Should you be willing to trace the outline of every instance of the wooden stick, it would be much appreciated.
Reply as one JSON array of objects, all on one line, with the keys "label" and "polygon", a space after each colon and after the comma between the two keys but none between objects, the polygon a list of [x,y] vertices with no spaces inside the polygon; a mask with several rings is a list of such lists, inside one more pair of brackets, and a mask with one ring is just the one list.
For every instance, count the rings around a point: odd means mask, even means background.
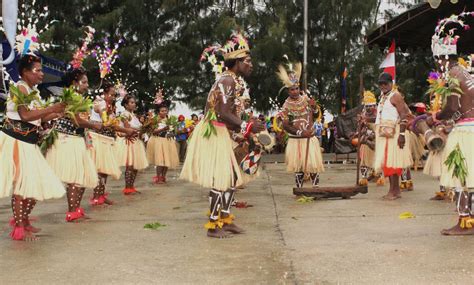
[{"label": "wooden stick", "polygon": [[304,170],[304,174],[306,174],[307,166],[308,159],[309,153],[309,148],[310,138],[307,138],[306,142],[307,142],[306,148],[305,163]]}]

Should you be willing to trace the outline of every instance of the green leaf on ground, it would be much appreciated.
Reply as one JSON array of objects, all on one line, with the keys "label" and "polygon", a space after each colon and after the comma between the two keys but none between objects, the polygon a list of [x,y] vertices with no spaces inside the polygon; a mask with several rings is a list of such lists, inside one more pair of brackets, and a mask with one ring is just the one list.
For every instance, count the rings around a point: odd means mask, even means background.
[{"label": "green leaf on ground", "polygon": [[164,224],[162,224],[158,222],[154,222],[156,223],[148,223],[144,225],[144,228],[146,229],[159,230],[157,229],[167,226]]},{"label": "green leaf on ground", "polygon": [[307,203],[312,202],[316,199],[313,197],[308,197],[303,195],[301,196],[297,199],[298,204],[299,203]]}]

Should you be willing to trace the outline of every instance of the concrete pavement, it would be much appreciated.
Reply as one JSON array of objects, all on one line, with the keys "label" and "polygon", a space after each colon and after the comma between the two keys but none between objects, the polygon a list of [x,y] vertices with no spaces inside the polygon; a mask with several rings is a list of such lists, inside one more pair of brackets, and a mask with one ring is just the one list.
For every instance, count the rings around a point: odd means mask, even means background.
[{"label": "concrete pavement", "polygon": [[[286,173],[280,157],[269,156],[260,177],[237,195],[237,199],[245,201],[255,206],[245,209],[235,209],[236,222],[247,230],[246,234],[226,240],[207,239],[203,225],[206,221],[208,190],[176,180],[177,172],[170,172],[168,186],[152,186],[153,169],[140,173],[136,185],[143,194],[130,197],[121,196],[123,181],[109,181],[109,191],[117,204],[111,207],[85,208],[92,219],[81,223],[65,224],[64,219],[66,204],[64,199],[38,203],[32,215],[40,218],[35,225],[42,228],[41,240],[33,243],[14,242],[9,239],[7,223],[11,213],[9,198],[0,200],[0,224],[3,225],[0,237],[0,265],[4,270],[0,276],[0,284],[21,283],[26,284],[179,284],[381,284],[471,284],[474,279],[474,262],[470,254],[474,237],[445,237],[438,234],[441,229],[457,222],[453,204],[428,200],[437,188],[436,181],[418,172],[414,174],[416,191],[404,194],[402,199],[390,202],[379,200],[388,188],[371,186],[367,195],[359,195],[349,200],[322,200],[303,204],[297,203],[291,192],[294,177]],[[321,178],[322,185],[346,185],[355,183],[355,164],[338,164],[329,166]],[[145,223],[159,222],[167,226],[156,230],[143,229]],[[412,212],[417,218],[401,221],[398,216],[406,211]]]}]

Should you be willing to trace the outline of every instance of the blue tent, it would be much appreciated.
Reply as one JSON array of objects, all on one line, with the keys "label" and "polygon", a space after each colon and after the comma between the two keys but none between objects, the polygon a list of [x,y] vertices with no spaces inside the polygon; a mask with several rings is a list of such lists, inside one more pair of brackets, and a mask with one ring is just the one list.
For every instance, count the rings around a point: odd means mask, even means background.
[{"label": "blue tent", "polygon": [[[40,59],[41,57],[43,67],[44,77],[43,83],[38,88],[46,88],[52,86],[61,86],[62,84],[61,79],[64,74],[66,70],[67,64],[61,61],[39,54]],[[19,76],[17,68],[17,63],[18,54],[13,62],[5,66],[6,70],[10,75],[15,82],[19,80]],[[2,43],[3,53],[3,58],[5,58],[10,54],[11,48],[8,42],[5,39]]]},{"label": "blue tent", "polygon": [[[43,67],[44,77],[43,83],[37,87],[41,90],[48,89],[49,93],[56,93],[53,91],[55,87],[62,86],[62,78],[66,70],[67,66],[64,62],[39,54],[40,59],[41,58]],[[17,67],[18,54],[15,59],[12,63],[4,66],[6,71],[11,77],[14,82],[19,81],[19,75]],[[3,55],[2,53],[3,58],[7,58],[11,50],[9,43],[5,39],[2,43]],[[8,88],[8,84],[4,84],[6,85],[0,86],[0,97],[4,100],[7,98],[6,91],[4,87]],[[0,124],[3,120],[5,106],[4,102],[0,102]]]}]

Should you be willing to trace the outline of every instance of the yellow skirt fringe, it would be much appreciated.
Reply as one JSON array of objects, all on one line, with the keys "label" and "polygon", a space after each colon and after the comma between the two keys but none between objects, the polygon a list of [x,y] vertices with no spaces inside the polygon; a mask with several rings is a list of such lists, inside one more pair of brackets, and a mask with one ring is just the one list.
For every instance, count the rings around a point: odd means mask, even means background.
[{"label": "yellow skirt fringe", "polygon": [[98,182],[97,170],[90,154],[86,147],[84,138],[82,137],[63,134],[59,132],[58,138],[46,155],[46,160],[60,180],[65,183],[77,185],[88,188],[92,188],[96,186]]},{"label": "yellow skirt fringe", "polygon": [[179,165],[179,159],[176,141],[173,139],[164,138],[156,136],[152,136],[147,144],[146,155],[149,163],[156,166],[167,167],[172,169],[176,169]]},{"label": "yellow skirt fringe", "polygon": [[466,179],[466,187],[470,188],[474,188],[474,152],[473,148],[474,144],[474,124],[470,121],[465,123],[458,123],[448,136],[447,142],[442,155],[442,167],[440,181],[440,185],[447,187],[460,187],[461,185],[459,180],[452,177],[452,173],[444,163],[451,152],[455,149],[457,144],[458,144],[465,158],[468,173]]},{"label": "yellow skirt fringe", "polygon": [[413,132],[407,130],[407,134],[410,141],[410,148],[413,160],[415,161],[419,161],[425,152],[425,141],[423,136],[421,135],[417,135]]},{"label": "yellow skirt fringe", "polygon": [[317,173],[324,172],[324,168],[322,155],[320,145],[318,139],[315,137],[311,137],[309,140],[308,156],[306,168],[305,170],[306,158],[306,153],[308,138],[289,138],[285,153],[285,159],[287,166],[287,172],[300,172],[304,171],[307,173]]},{"label": "yellow skirt fringe", "polygon": [[441,176],[441,175],[443,160],[442,161],[443,153],[441,152],[436,152],[430,151],[428,157],[424,166],[423,173],[430,176],[435,177],[437,178]]},{"label": "yellow skirt fringe", "polygon": [[375,151],[365,144],[361,144],[360,147],[359,153],[360,157],[360,165],[372,168],[374,164],[375,155]]},{"label": "yellow skirt fringe", "polygon": [[36,144],[30,144],[13,138],[0,131],[0,198],[9,197],[13,194],[21,196],[24,198],[31,198],[42,201],[48,199],[60,198],[64,196],[65,192],[63,184],[50,167]]},{"label": "yellow skirt fringe", "polygon": [[215,125],[217,135],[212,135],[208,138],[203,138],[204,128],[204,123],[202,120],[195,128],[191,137],[188,142],[187,155],[180,175],[180,179],[199,184],[203,187],[215,189],[219,191],[225,191],[230,188],[242,185],[242,176],[239,165],[235,157],[233,150],[233,144],[226,126]]},{"label": "yellow skirt fringe", "polygon": [[115,140],[114,138],[95,133],[96,132],[91,132],[87,133],[91,136],[93,147],[89,149],[92,158],[96,166],[97,172],[109,175],[116,179],[120,179],[121,173],[120,166],[117,160],[117,149],[115,146]]},{"label": "yellow skirt fringe", "polygon": [[124,137],[119,137],[116,142],[117,148],[117,155],[119,162],[119,166],[131,166],[137,170],[141,170],[145,169],[149,166],[147,158],[147,155],[145,147],[144,142],[138,139],[133,142],[127,141]]},{"label": "yellow skirt fringe", "polygon": [[[400,149],[398,145],[398,139],[400,131],[399,129],[399,125],[396,126],[396,132],[393,138],[387,138],[379,136],[379,127],[377,124],[376,129],[376,146],[375,153],[374,170],[378,172],[382,171],[384,166],[390,168],[406,168],[411,166],[413,162],[410,150],[410,139],[406,138],[404,148]],[[386,166],[385,163],[385,157],[386,159]]]}]

